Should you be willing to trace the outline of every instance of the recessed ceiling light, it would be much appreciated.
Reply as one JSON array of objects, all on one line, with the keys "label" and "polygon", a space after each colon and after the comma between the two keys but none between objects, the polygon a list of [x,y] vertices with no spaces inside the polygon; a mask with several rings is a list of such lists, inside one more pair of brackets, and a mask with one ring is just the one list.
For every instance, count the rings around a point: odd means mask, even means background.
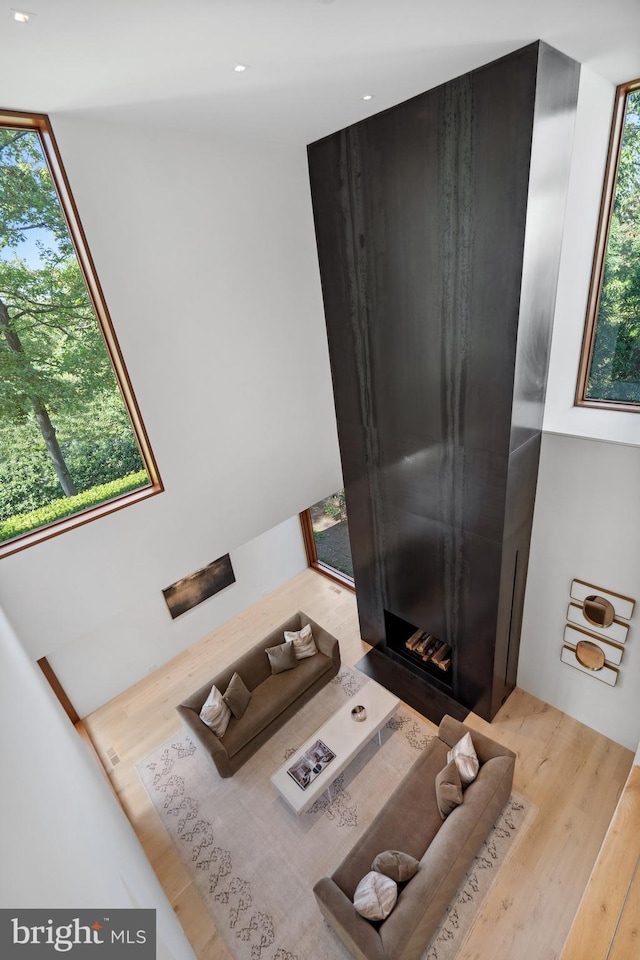
[{"label": "recessed ceiling light", "polygon": [[249,69],[249,66],[246,64],[239,63],[234,66],[234,71],[240,73],[244,72]]},{"label": "recessed ceiling light", "polygon": [[361,99],[364,101],[369,101],[373,99],[374,97],[375,96],[370,94],[366,94],[361,97]]},{"label": "recessed ceiling light", "polygon": [[30,18],[30,14],[26,12],[17,10],[12,10],[13,15],[13,19],[17,22],[21,23],[25,23],[29,22]]}]

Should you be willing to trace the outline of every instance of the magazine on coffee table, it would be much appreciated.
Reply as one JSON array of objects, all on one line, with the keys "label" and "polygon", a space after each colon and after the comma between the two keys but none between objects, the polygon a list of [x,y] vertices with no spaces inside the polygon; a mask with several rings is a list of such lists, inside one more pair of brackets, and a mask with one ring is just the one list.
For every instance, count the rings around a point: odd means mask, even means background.
[{"label": "magazine on coffee table", "polygon": [[317,740],[292,767],[286,769],[289,775],[303,791],[311,784],[322,771],[336,756],[321,740]]}]

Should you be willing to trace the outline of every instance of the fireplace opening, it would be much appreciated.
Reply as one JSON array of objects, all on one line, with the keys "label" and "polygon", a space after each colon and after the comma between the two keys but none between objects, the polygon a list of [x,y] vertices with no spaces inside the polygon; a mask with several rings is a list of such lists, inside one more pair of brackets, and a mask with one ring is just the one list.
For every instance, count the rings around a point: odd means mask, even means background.
[{"label": "fireplace opening", "polygon": [[444,640],[435,636],[427,629],[409,622],[386,610],[384,614],[387,648],[389,653],[410,668],[413,672],[450,693],[452,686],[452,669],[453,651],[450,645]]}]

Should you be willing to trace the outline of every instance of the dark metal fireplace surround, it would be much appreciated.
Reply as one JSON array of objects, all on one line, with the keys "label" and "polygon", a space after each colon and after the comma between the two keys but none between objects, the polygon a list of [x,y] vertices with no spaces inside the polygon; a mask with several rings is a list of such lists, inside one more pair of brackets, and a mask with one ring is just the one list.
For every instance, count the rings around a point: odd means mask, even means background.
[{"label": "dark metal fireplace surround", "polygon": [[[437,721],[445,711],[461,717],[470,709],[490,721],[515,685],[550,343],[580,65],[542,42],[537,42],[308,146],[308,158],[361,632],[375,648],[362,666]],[[448,671],[441,670],[404,645],[418,629],[450,646]]]}]

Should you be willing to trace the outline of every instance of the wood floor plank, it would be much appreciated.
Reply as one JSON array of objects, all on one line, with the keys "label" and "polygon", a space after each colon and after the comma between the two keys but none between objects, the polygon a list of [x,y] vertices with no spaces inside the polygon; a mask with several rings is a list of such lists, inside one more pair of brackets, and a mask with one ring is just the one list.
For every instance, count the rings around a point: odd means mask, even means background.
[{"label": "wood floor plank", "polygon": [[640,956],[640,857],[636,864],[635,874],[628,891],[610,953],[606,960],[629,960]]},{"label": "wood floor plank", "polygon": [[562,960],[582,960],[585,956],[593,960],[628,960],[640,954],[631,950],[631,945],[637,952],[640,920],[638,902],[640,881],[638,867],[640,852],[640,768],[634,765],[626,783],[600,851],[562,954]]},{"label": "wood floor plank", "polygon": [[[621,771],[628,770],[632,757],[631,753],[521,690],[516,690],[490,725],[472,715],[467,722],[518,752],[513,786],[539,808],[536,816],[511,859],[502,867],[478,915],[473,928],[457,960],[496,958],[527,960],[554,960],[559,956],[623,784],[619,779],[621,753],[626,757]],[[592,954],[584,953],[580,960],[587,960]]]},{"label": "wood floor plank", "polygon": [[[557,960],[632,763],[632,753],[524,692],[516,689],[491,725],[470,713],[467,723],[518,752],[514,787],[537,807],[537,814],[494,882],[457,960]],[[371,649],[360,637],[354,594],[308,569],[197,643],[83,720],[97,752],[198,957],[216,960],[231,960],[200,897],[171,844],[134,769],[139,760],[182,728],[174,706],[299,608],[339,638],[343,662],[352,666]],[[120,761],[113,767],[108,755],[114,750]]]}]

